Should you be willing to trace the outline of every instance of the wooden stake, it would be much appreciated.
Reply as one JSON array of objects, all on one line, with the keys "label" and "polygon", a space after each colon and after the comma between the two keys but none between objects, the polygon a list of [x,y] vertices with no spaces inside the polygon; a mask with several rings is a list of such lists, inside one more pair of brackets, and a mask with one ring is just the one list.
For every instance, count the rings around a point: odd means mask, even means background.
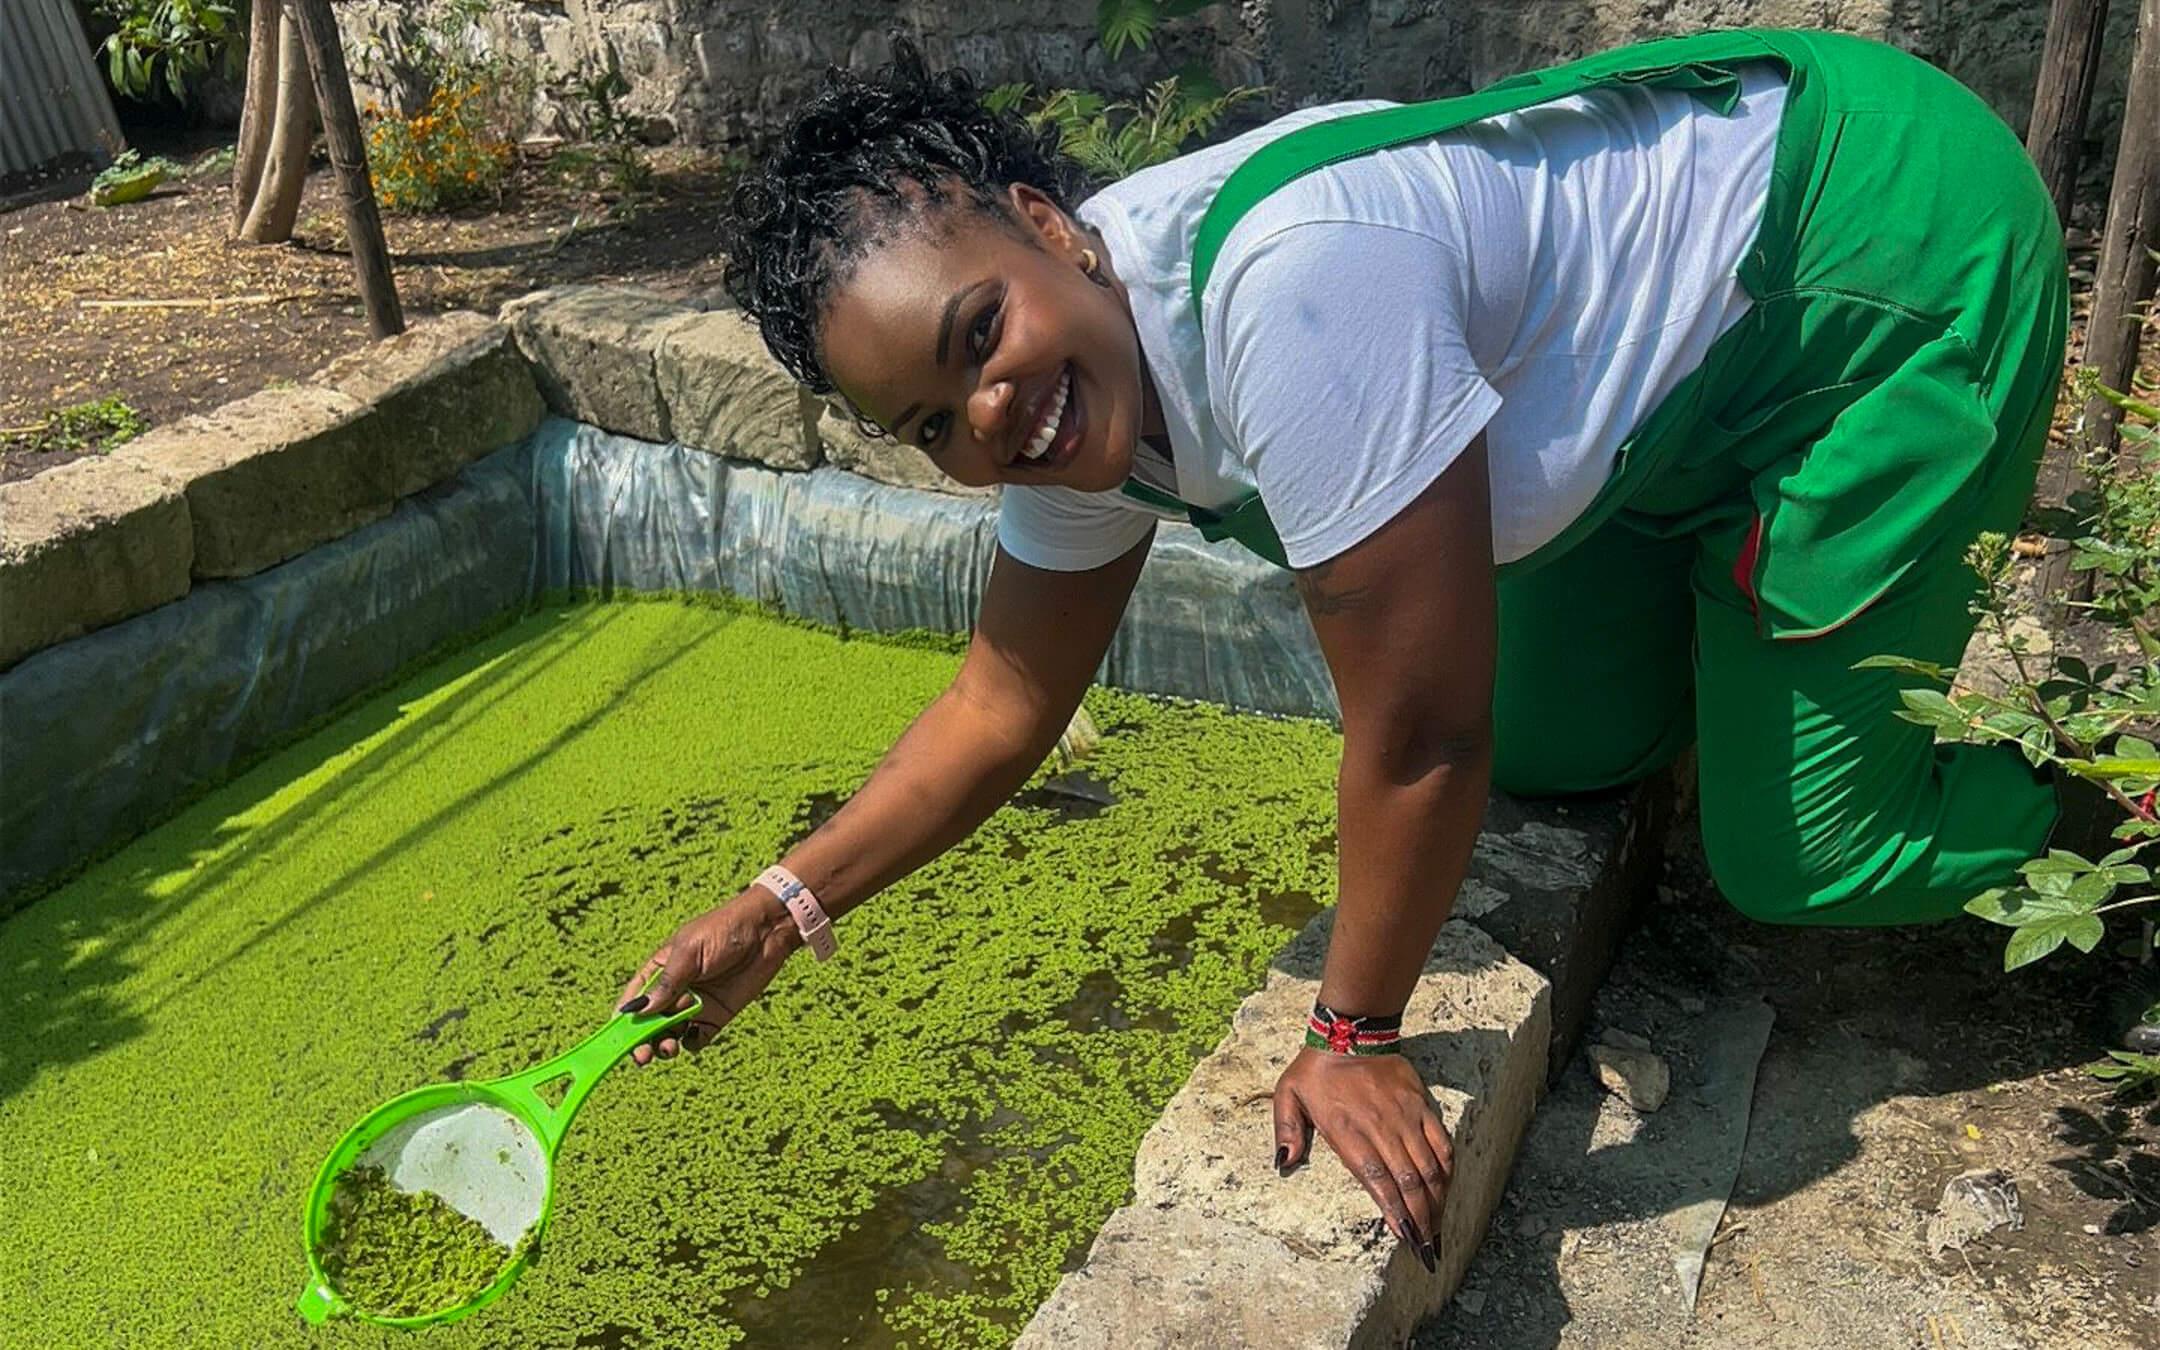
[{"label": "wooden stake", "polygon": [[[2153,298],[2156,274],[2153,250],[2160,249],[2160,0],[2140,0],[2137,30],[2131,60],[2121,142],[2115,165],[2082,360],[2107,387],[2129,393],[2136,366],[2142,329],[2140,305]],[[2097,453],[2114,449],[2121,414],[2112,404],[2095,396],[2081,411],[2087,441]],[[2091,573],[2070,574],[2067,549],[2050,554],[2041,579],[2043,596],[2066,588],[2073,600],[2091,598]],[[2091,485],[2081,466],[2072,464],[2064,478],[2062,499]]]},{"label": "wooden stake", "polygon": [[288,14],[299,28],[307,53],[332,164],[337,175],[358,286],[373,335],[380,339],[405,330],[366,158],[365,145],[330,0],[288,0]]},{"label": "wooden stake", "polygon": [[2100,56],[2109,0],[2052,0],[2026,144],[2055,205],[2059,221],[2068,226],[2074,187],[2083,145],[2083,135]]}]

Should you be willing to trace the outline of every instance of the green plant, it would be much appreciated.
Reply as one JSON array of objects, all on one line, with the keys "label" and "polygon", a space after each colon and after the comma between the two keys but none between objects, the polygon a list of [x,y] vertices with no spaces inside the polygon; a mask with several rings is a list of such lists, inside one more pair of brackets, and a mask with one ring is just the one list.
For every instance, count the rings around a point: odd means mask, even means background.
[{"label": "green plant", "polygon": [[567,108],[570,122],[582,144],[558,150],[551,163],[560,174],[629,195],[642,191],[650,185],[652,174],[639,151],[639,119],[620,104],[631,88],[612,58],[604,65],[585,63],[558,83],[554,92]]},{"label": "green plant", "polygon": [[[2075,606],[2134,642],[2137,658],[2091,666],[2075,655],[2036,651],[2018,622],[2020,603],[2015,554],[2004,535],[1983,534],[1967,556],[1983,583],[1973,611],[2010,661],[2010,677],[2000,694],[1960,687],[1943,666],[1896,656],[1872,656],[1860,667],[1894,669],[1944,687],[1905,690],[1900,716],[1955,742],[2014,744],[2036,768],[2045,765],[2094,785],[2122,812],[2112,850],[2095,860],[2061,848],[2023,865],[2018,883],[1990,889],[1966,903],[1968,913],[2011,929],[2003,964],[2011,971],[2067,946],[2091,953],[2106,935],[2106,915],[2146,909],[2160,902],[2146,854],[2160,838],[2160,748],[2134,732],[2160,723],[2160,406],[2101,387],[2090,371],[2080,371],[2072,389],[2080,403],[2097,394],[2123,410],[2120,454],[2087,453],[2092,489],[2073,498],[2072,569],[2094,574],[2094,597]],[[2160,1057],[2113,1050],[2092,1072],[2127,1085],[2160,1080]],[[2136,945],[2154,940],[2148,926]]]},{"label": "green plant", "polygon": [[362,44],[353,66],[370,84],[398,91],[390,108],[371,103],[362,111],[369,122],[369,165],[383,206],[392,211],[431,212],[502,199],[515,155],[514,140],[536,88],[532,75],[491,46],[482,23],[496,8],[492,0],[446,0],[443,4],[394,10],[389,28]]},{"label": "green plant", "polygon": [[93,179],[89,193],[92,203],[100,207],[111,207],[139,200],[147,196],[168,177],[181,172],[178,166],[163,157],[142,158],[138,151],[131,149],[122,153]]},{"label": "green plant", "polygon": [[1139,102],[1106,100],[1102,95],[1069,89],[1052,91],[1036,99],[1028,84],[1009,84],[990,90],[983,101],[996,111],[1019,110],[1032,125],[1056,127],[1063,152],[1073,157],[1097,180],[1114,180],[1175,157],[1189,141],[1212,130],[1233,106],[1262,92],[1258,87],[1240,87],[1224,91],[1209,83],[1169,78],[1154,84]]},{"label": "green plant", "polygon": [[435,88],[422,112],[411,116],[370,107],[368,150],[369,167],[381,206],[390,211],[435,212],[501,197],[514,149],[508,142],[493,137],[477,86]]},{"label": "green plant", "polygon": [[1118,56],[1128,47],[1145,50],[1163,20],[1186,16],[1210,7],[1218,0],[1100,0],[1097,15],[1098,33],[1105,48],[1112,57]]},{"label": "green plant", "polygon": [[5,435],[20,442],[16,448],[34,452],[83,452],[102,453],[138,436],[148,429],[148,421],[136,408],[114,395],[48,412],[41,422],[28,427],[6,429]]},{"label": "green plant", "polygon": [[237,6],[222,0],[99,0],[95,10],[119,25],[100,47],[112,88],[131,99],[148,100],[162,83],[177,101],[187,102],[190,82],[214,69],[228,77],[238,75],[246,41]]}]

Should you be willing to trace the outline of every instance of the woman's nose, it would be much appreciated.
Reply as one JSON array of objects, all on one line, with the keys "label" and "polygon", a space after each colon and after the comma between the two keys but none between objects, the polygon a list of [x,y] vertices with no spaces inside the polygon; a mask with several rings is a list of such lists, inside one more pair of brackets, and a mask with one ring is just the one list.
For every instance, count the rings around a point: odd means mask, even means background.
[{"label": "woman's nose", "polygon": [[1003,435],[1012,411],[1014,387],[1009,381],[986,381],[968,401],[970,429],[977,442],[994,442]]}]

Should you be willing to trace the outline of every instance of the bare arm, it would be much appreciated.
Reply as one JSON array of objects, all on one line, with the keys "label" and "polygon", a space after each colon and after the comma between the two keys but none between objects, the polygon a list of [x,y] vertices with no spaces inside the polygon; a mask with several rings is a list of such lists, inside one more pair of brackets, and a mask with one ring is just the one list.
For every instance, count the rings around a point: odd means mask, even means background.
[{"label": "bare arm", "polygon": [[[1403,1010],[1467,869],[1486,801],[1491,765],[1490,709],[1498,633],[1486,457],[1482,435],[1426,491],[1386,526],[1336,558],[1300,573],[1298,583],[1339,692],[1344,741],[1338,784],[1340,894],[1319,997],[1334,1011],[1355,1016],[1392,1016]],[[1452,1143],[1413,1065],[1403,1056],[1354,1057],[1302,1049],[1279,1080],[1273,1101],[1278,1164],[1287,1168],[1305,1160],[1316,1128],[1429,1270],[1436,1268],[1434,1242],[1452,1171]]]},{"label": "bare arm", "polygon": [[971,832],[1017,789],[1050,752],[1102,660],[1135,585],[1150,544],[1145,541],[1114,562],[1088,572],[1064,573],[1034,568],[999,550],[966,658],[954,681],[905,732],[859,791],[824,825],[782,859],[835,917],[943,852]]}]

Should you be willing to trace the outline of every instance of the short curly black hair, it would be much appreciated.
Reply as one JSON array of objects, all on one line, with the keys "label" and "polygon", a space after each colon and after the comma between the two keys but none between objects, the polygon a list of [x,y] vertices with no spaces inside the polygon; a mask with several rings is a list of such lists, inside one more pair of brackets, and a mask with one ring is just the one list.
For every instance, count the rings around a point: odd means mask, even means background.
[{"label": "short curly black hair", "polygon": [[1059,152],[1055,129],[1036,129],[1014,112],[992,112],[966,72],[931,72],[913,43],[896,38],[891,63],[868,75],[829,68],[817,89],[791,118],[772,153],[738,185],[720,224],[725,289],[754,320],[774,357],[811,391],[822,394],[833,391],[819,351],[818,326],[823,307],[872,246],[924,221],[930,212],[949,204],[969,205],[1016,229],[1004,195],[1012,183],[1031,184],[1068,213],[1094,187],[1078,163]]}]

